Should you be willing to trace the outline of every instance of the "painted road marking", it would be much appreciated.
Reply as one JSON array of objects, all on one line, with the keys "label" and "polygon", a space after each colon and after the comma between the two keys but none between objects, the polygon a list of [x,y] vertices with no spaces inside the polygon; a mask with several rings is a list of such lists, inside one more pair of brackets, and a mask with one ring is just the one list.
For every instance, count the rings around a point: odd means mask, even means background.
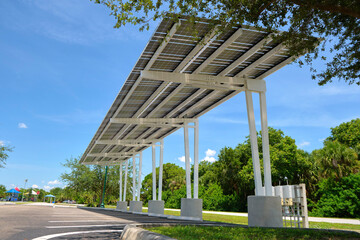
[{"label": "painted road marking", "polygon": [[111,232],[121,232],[124,230],[97,230],[93,231],[87,231],[71,232],[65,233],[53,234],[40,237],[32,239],[35,240],[46,240],[58,237],[70,235],[82,234],[93,233],[101,233],[106,232],[104,233]]},{"label": "painted road marking", "polygon": [[67,223],[78,222],[121,222],[124,220],[113,220],[110,219],[106,220],[72,220],[56,221],[47,221],[50,223],[64,223],[69,222]]},{"label": "painted road marking", "polygon": [[101,225],[81,225],[73,226],[75,225],[65,226],[47,226],[45,227],[49,229],[60,228],[79,228],[96,227],[110,227],[117,226],[122,227],[126,225],[128,223],[123,223],[125,224],[117,224]]}]

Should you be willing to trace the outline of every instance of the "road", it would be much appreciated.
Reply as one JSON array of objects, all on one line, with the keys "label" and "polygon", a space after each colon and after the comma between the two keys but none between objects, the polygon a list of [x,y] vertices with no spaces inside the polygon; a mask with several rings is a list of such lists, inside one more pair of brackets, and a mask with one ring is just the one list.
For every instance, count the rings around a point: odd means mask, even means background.
[{"label": "road", "polygon": [[147,216],[128,213],[122,213],[115,211],[92,210],[64,207],[54,207],[51,205],[5,205],[0,207],[0,240],[28,240],[33,239],[37,240],[56,239],[118,239],[122,231],[126,224],[135,223],[173,223],[182,221]]}]

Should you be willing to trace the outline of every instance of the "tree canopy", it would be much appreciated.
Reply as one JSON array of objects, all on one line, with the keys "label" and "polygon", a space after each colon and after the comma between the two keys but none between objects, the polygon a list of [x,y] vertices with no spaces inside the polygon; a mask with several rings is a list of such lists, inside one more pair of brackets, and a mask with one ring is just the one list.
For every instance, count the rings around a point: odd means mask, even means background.
[{"label": "tree canopy", "polygon": [[[245,25],[254,26],[272,32],[278,32],[276,39],[285,43],[294,56],[306,55],[305,62],[311,64],[313,59],[320,57],[318,46],[320,39],[324,40],[320,49],[323,51],[328,48],[334,55],[329,59],[321,55],[322,60],[326,62],[324,71],[319,72],[313,67],[313,78],[321,85],[331,82],[335,79],[340,79],[350,84],[355,83],[360,85],[360,5],[358,0],[281,0],[277,1],[271,0],[258,0],[252,1],[240,0],[236,1],[210,0],[201,0],[197,1],[189,0],[146,0],[142,1],[132,0],[125,1],[121,0],[91,0],[107,6],[116,20],[115,28],[129,24],[140,25],[140,30],[149,28],[149,22],[165,17],[170,17],[175,19],[186,17],[193,22],[200,18],[207,18],[222,30],[227,27]],[[326,42],[331,42],[328,46]]]},{"label": "tree canopy", "polygon": [[13,148],[10,147],[5,145],[0,145],[0,168],[4,168],[6,164],[6,160],[7,160],[9,156],[8,155],[9,152],[12,152]]}]

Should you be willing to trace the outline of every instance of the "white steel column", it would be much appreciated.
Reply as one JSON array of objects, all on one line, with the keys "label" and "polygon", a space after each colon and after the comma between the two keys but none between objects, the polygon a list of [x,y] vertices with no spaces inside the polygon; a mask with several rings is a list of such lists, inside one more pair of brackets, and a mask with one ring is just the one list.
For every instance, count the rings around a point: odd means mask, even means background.
[{"label": "white steel column", "polygon": [[184,137],[185,155],[185,161],[186,179],[186,186],[187,198],[190,199],[192,194],[191,193],[191,185],[190,166],[190,161],[189,144],[189,140],[188,127],[187,122],[184,126]]},{"label": "white steel column", "polygon": [[153,200],[156,200],[156,161],[155,157],[156,157],[155,153],[156,149],[155,150],[155,145],[152,145],[152,177],[153,185],[152,194]]},{"label": "white steel column", "polygon": [[249,129],[250,133],[250,137],[252,156],[253,166],[255,185],[255,195],[262,195],[262,181],[261,176],[260,165],[258,147],[257,135],[255,123],[255,118],[253,105],[252,92],[251,92],[247,90],[245,91],[246,99],[247,110]]},{"label": "white steel column", "polygon": [[133,165],[132,169],[133,175],[132,173],[133,183],[132,189],[133,195],[132,193],[133,197],[133,201],[135,201],[136,193],[136,158],[134,155],[133,160]]},{"label": "white steel column", "polygon": [[128,164],[129,160],[126,161],[125,169],[125,173],[124,188],[123,201],[126,201],[126,196],[127,186],[127,182],[128,168]]},{"label": "white steel column", "polygon": [[198,157],[199,139],[199,123],[197,119],[194,123],[194,198],[197,199],[198,197],[198,170],[199,166]]},{"label": "white steel column", "polygon": [[122,178],[123,166],[123,162],[120,162],[119,169],[120,178],[119,179],[119,201],[122,201]]},{"label": "white steel column", "polygon": [[162,200],[162,186],[163,170],[163,142],[165,141],[161,140],[160,149],[160,157],[159,174],[159,182],[158,189],[159,187],[158,194],[158,200]]},{"label": "white steel column", "polygon": [[271,169],[270,160],[269,143],[268,126],[267,115],[266,100],[266,96],[264,91],[259,93],[260,105],[261,119],[262,141],[263,157],[264,175],[265,195],[268,196],[272,196],[272,188]]},{"label": "white steel column", "polygon": [[139,157],[139,170],[138,175],[139,173],[138,178],[138,184],[137,197],[137,201],[140,201],[140,195],[141,183],[141,179],[142,163],[142,152],[140,152]]}]

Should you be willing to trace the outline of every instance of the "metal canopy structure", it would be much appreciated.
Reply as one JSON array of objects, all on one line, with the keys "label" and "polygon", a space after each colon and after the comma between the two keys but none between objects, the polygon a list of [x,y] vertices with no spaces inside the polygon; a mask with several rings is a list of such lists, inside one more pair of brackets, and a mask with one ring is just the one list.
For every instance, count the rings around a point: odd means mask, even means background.
[{"label": "metal canopy structure", "polygon": [[[282,44],[272,40],[273,34],[245,27],[233,28],[219,35],[206,20],[197,22],[193,27],[185,18],[176,23],[168,19],[164,19],[160,24],[148,43],[140,57],[83,155],[80,162],[84,164],[116,165],[136,155],[185,125],[191,127],[196,124],[197,118],[239,93],[246,90],[254,92],[264,92],[266,88],[264,78],[284,66],[290,63],[293,59]],[[199,38],[194,39],[192,27],[196,28]]]}]

